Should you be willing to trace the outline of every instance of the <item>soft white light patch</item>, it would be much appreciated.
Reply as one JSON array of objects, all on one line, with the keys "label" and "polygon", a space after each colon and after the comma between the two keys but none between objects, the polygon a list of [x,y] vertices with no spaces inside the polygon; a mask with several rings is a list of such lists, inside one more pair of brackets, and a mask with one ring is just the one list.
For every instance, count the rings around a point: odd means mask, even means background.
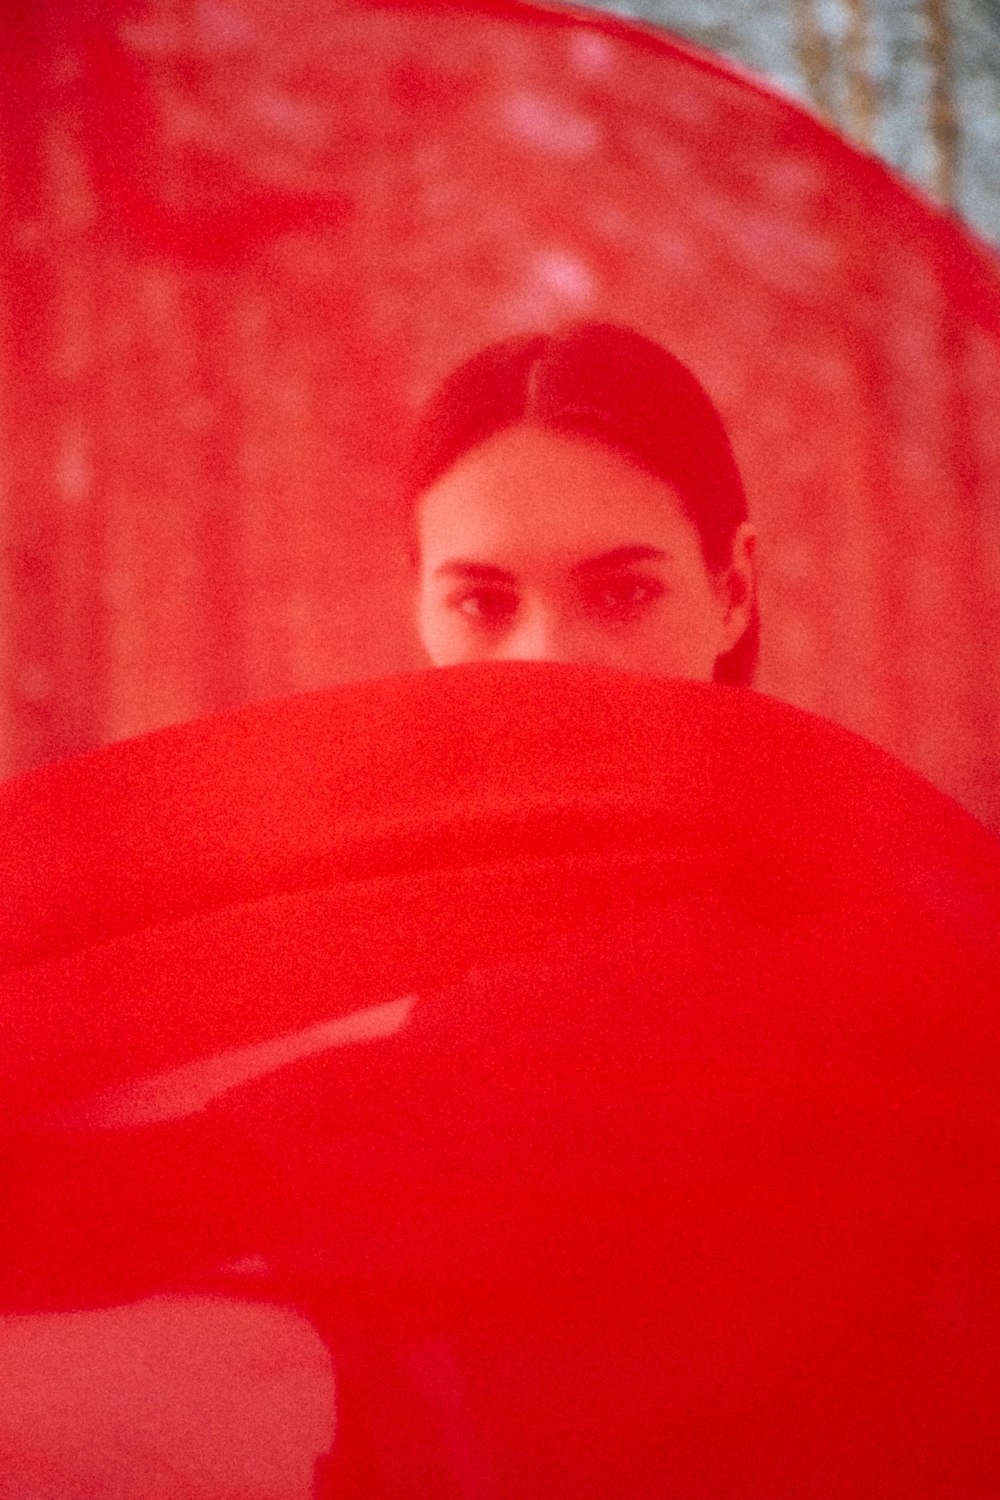
[{"label": "soft white light patch", "polygon": [[406,996],[266,1041],[214,1055],[165,1072],[108,1089],[47,1117],[45,1123],[64,1127],[115,1128],[168,1121],[194,1114],[227,1092],[301,1060],[347,1044],[389,1037],[402,1028],[416,1003],[416,996]]}]

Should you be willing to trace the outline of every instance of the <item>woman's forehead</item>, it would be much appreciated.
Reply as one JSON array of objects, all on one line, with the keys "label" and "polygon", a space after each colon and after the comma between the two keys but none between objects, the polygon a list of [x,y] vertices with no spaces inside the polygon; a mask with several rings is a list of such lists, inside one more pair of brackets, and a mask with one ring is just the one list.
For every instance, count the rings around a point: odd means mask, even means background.
[{"label": "woman's forehead", "polygon": [[496,552],[557,554],[574,563],[620,553],[608,566],[641,560],[638,549],[669,554],[698,542],[675,489],[624,457],[595,441],[524,424],[499,433],[463,457],[424,493],[419,509],[418,530],[425,563],[432,568],[458,556],[476,557]]}]

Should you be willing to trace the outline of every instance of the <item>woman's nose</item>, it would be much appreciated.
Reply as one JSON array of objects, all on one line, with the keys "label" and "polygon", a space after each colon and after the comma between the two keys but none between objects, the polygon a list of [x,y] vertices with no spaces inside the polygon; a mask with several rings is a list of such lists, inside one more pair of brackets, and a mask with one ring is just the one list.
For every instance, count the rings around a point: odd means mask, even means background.
[{"label": "woman's nose", "polygon": [[497,653],[497,660],[529,660],[570,662],[583,659],[583,645],[572,625],[556,611],[536,609],[523,614],[503,641]]}]

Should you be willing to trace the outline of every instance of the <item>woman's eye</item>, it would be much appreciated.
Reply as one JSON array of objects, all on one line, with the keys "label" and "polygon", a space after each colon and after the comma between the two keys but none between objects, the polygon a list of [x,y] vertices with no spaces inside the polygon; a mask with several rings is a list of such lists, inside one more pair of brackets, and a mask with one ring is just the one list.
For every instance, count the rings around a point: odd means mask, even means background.
[{"label": "woman's eye", "polygon": [[489,628],[496,628],[510,621],[517,611],[517,597],[501,589],[482,587],[463,591],[449,601],[451,608],[476,624]]},{"label": "woman's eye", "polygon": [[587,590],[586,603],[591,611],[611,620],[626,620],[638,617],[664,594],[664,587],[658,580],[641,578],[622,578],[594,584]]}]

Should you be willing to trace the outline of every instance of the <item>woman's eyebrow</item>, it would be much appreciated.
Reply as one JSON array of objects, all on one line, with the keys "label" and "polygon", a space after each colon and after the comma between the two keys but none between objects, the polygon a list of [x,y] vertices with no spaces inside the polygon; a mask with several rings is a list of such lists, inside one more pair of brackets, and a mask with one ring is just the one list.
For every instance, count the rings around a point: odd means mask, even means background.
[{"label": "woman's eyebrow", "polygon": [[669,561],[669,555],[661,549],[643,545],[633,545],[620,547],[586,559],[574,567],[573,572],[578,575],[624,567],[642,561]]},{"label": "woman's eyebrow", "polygon": [[479,582],[490,582],[515,583],[515,578],[513,574],[493,565],[485,564],[469,560],[456,559],[448,561],[434,570],[433,577],[444,578],[450,577]]}]

